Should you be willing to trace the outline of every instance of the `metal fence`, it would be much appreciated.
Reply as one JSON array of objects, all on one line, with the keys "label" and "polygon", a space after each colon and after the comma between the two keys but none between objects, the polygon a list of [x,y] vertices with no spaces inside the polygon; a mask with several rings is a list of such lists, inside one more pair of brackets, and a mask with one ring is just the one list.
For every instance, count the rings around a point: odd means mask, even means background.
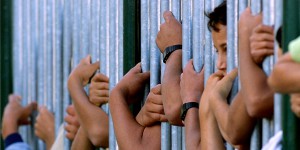
[{"label": "metal fence", "polygon": [[[37,101],[39,105],[46,105],[48,109],[54,113],[56,133],[62,123],[66,108],[71,102],[67,87],[67,80],[70,72],[86,54],[91,54],[93,62],[100,60],[100,72],[109,76],[111,90],[123,76],[123,51],[123,20],[123,4],[123,0],[13,0],[13,65],[14,93],[22,95],[24,105],[33,100]],[[205,82],[215,70],[215,53],[210,32],[207,27],[208,18],[204,16],[204,12],[210,12],[223,1],[221,0],[140,0],[141,45],[141,59],[143,71],[151,71],[151,83],[145,93],[149,92],[149,88],[160,83],[164,70],[164,66],[161,55],[156,45],[155,40],[160,25],[165,20],[161,17],[165,10],[171,10],[178,20],[182,20],[183,32],[183,45],[182,68],[186,65],[189,59],[193,58],[195,68],[198,73],[205,64]],[[257,13],[263,11],[264,24],[275,25],[275,32],[281,24],[282,10],[282,0],[227,0],[227,12],[228,66],[228,72],[238,66],[237,40],[238,26],[238,16],[247,6],[251,6],[252,12]],[[274,106],[274,121],[263,119],[262,124],[262,135],[259,131],[260,126],[257,127],[253,135],[251,145],[252,149],[258,149],[276,132],[281,130],[280,95],[276,94]],[[184,128],[173,126],[167,123],[162,123],[161,134],[162,150],[180,150],[185,148]],[[32,127],[20,128],[23,139],[36,149],[45,149],[45,145],[34,136]],[[114,133],[111,115],[109,115],[109,149],[118,149]],[[271,70],[276,56],[267,59],[263,68],[268,72]],[[65,138],[65,149],[70,149],[70,142]],[[238,91],[238,82],[235,83],[233,95]],[[109,114],[107,105],[102,107]],[[233,149],[229,145],[227,149]]]}]

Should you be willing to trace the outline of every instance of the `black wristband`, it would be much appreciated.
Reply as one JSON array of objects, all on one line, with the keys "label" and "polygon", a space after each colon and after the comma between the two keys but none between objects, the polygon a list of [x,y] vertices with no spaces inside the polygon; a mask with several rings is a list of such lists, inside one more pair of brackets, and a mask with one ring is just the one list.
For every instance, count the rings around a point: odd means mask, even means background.
[{"label": "black wristband", "polygon": [[182,49],[182,45],[178,44],[180,45],[175,45],[167,47],[164,52],[163,55],[163,61],[165,64],[167,60],[171,54],[171,53],[175,51],[175,50]]},{"label": "black wristband", "polygon": [[184,121],[186,116],[187,111],[191,108],[196,107],[194,108],[199,108],[199,103],[195,102],[187,102],[189,103],[185,103],[182,105],[181,114],[181,120]]}]

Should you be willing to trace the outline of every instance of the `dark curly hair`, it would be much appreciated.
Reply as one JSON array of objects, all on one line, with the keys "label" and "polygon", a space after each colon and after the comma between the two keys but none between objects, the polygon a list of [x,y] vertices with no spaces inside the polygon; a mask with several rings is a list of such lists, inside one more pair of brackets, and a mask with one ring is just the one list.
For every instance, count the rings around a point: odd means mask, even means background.
[{"label": "dark curly hair", "polygon": [[209,13],[205,13],[205,14],[209,19],[207,26],[208,26],[209,31],[214,31],[219,32],[220,29],[216,26],[219,24],[225,25],[226,27],[227,23],[227,9],[226,2],[227,4],[226,0],[224,1],[211,12]]}]

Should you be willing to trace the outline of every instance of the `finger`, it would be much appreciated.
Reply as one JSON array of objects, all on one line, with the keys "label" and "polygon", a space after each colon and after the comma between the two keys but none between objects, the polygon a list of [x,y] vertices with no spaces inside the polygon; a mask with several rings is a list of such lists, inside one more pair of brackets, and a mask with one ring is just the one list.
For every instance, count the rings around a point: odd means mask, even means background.
[{"label": "finger", "polygon": [[163,114],[164,114],[164,112],[163,105],[162,105],[152,104],[154,105],[149,105],[149,107],[148,111],[152,113]]},{"label": "finger", "polygon": [[100,106],[104,104],[108,103],[109,99],[108,97],[96,97],[98,98],[94,98],[90,100],[91,103],[97,106]]},{"label": "finger", "polygon": [[92,69],[94,70],[95,73],[99,68],[100,70],[100,64],[99,61],[96,62],[90,65],[92,65]]},{"label": "finger", "polygon": [[251,38],[250,36],[250,41],[253,42],[268,41],[274,42],[274,35],[273,34],[265,33],[260,33],[258,34],[252,34]]},{"label": "finger", "polygon": [[168,121],[166,116],[161,114],[160,115],[160,122],[167,122]]},{"label": "finger", "polygon": [[258,33],[266,33],[273,34],[273,27],[261,24],[258,25],[258,26],[254,28],[253,32]]},{"label": "finger", "polygon": [[74,105],[69,105],[67,108],[66,112],[70,115],[75,116],[76,114]]},{"label": "finger", "polygon": [[157,95],[160,95],[161,93],[161,84],[159,84],[157,85],[151,89],[151,92]]},{"label": "finger", "polygon": [[11,102],[15,101],[20,102],[21,101],[21,97],[17,95],[13,94],[10,94],[9,97],[9,102]]},{"label": "finger", "polygon": [[150,93],[147,98],[147,102],[148,101],[155,104],[159,105],[163,105],[162,98],[162,96],[161,95],[157,95],[153,94]]},{"label": "finger", "polygon": [[173,16],[172,12],[170,11],[165,11],[163,15],[163,16],[165,20],[165,22],[169,23],[171,19]]},{"label": "finger", "polygon": [[24,109],[23,115],[25,116],[29,116],[32,112],[34,110],[36,110],[37,106],[36,102],[31,102],[31,103],[27,105]]},{"label": "finger", "polygon": [[251,43],[251,49],[262,49],[266,48],[270,49],[274,49],[274,42],[266,41],[263,41],[259,42],[255,42]]},{"label": "finger", "polygon": [[101,73],[97,73],[92,79],[92,82],[107,82],[108,83],[109,82],[109,78],[105,75]]},{"label": "finger", "polygon": [[109,97],[109,91],[107,90],[94,90],[92,94],[91,92],[92,97]]},{"label": "finger", "polygon": [[105,82],[93,82],[90,86],[90,90],[109,90],[109,83]]},{"label": "finger", "polygon": [[274,50],[272,49],[263,49],[261,50],[251,51],[251,55],[253,56],[260,57],[266,57],[274,54]]},{"label": "finger", "polygon": [[238,69],[236,68],[234,69],[228,74],[224,77],[224,81],[225,80],[232,82],[233,82],[236,77],[238,74]]}]

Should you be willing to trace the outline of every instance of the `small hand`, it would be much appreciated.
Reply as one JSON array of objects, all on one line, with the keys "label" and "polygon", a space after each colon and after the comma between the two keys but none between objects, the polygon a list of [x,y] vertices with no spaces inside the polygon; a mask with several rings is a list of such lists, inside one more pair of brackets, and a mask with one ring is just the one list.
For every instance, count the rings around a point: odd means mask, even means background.
[{"label": "small hand", "polygon": [[291,94],[291,101],[290,99],[291,105],[291,109],[295,114],[296,116],[300,118],[300,94],[298,93],[294,94]]},{"label": "small hand", "polygon": [[114,89],[115,90],[120,90],[125,97],[131,101],[128,101],[129,104],[137,101],[142,99],[144,87],[147,82],[149,82],[150,74],[150,72],[141,73],[141,65],[140,63],[138,64],[128,72],[116,86]]},{"label": "small hand", "polygon": [[141,110],[136,117],[137,122],[144,127],[151,126],[158,122],[166,122],[167,120],[166,116],[164,115],[164,111],[163,106],[161,92],[161,86],[160,84],[151,89],[151,90],[144,105]]},{"label": "small hand", "polygon": [[180,92],[183,103],[192,102],[199,102],[200,99],[204,89],[204,69],[202,69],[200,73],[198,73],[194,70],[193,66],[193,62],[194,61],[190,60],[184,69],[181,77],[180,86]]},{"label": "small hand", "polygon": [[67,123],[65,127],[66,133],[66,137],[71,140],[75,140],[74,139],[80,126],[77,116],[75,109],[76,108],[72,105],[70,105],[69,107],[68,105],[66,112],[67,110],[67,114],[64,120],[65,120],[66,124]]},{"label": "small hand", "polygon": [[9,98],[9,102],[6,106],[4,111],[2,123],[2,136],[4,140],[8,135],[9,135],[18,131],[18,127],[21,125],[27,125],[30,123],[30,119],[29,118],[33,111],[34,110],[35,110],[37,105],[35,102],[31,102],[31,103],[24,107],[21,104],[21,97],[16,95],[10,95]]},{"label": "small hand", "polygon": [[89,101],[94,104],[98,106],[102,106],[100,105],[107,103],[109,99],[109,79],[104,74],[98,73],[92,79],[89,90]]},{"label": "small hand", "polygon": [[171,11],[165,11],[163,15],[164,19],[165,19],[165,23],[164,23],[160,26],[160,30],[157,35],[156,42],[157,45],[161,52],[162,53],[164,52],[167,47],[174,45],[182,44],[182,26],[180,22],[176,20]]},{"label": "small hand", "polygon": [[88,83],[90,79],[97,70],[98,68],[99,70],[99,62],[96,62],[92,64],[90,63],[91,61],[91,57],[89,54],[88,56],[82,59],[78,65],[71,73],[69,78],[68,83],[69,85],[72,82],[77,82],[77,81],[82,85],[80,86],[84,86]]},{"label": "small hand", "polygon": [[260,24],[256,27],[253,30],[252,34],[250,38],[250,42],[251,52],[252,58],[257,65],[261,66],[265,58],[270,55],[273,55],[274,51],[274,38],[273,29],[272,27]]},{"label": "small hand", "polygon": [[[231,90],[233,82],[235,79],[238,73],[238,71],[239,70],[235,69],[228,74],[224,76],[223,75],[219,75],[219,81],[218,81],[213,89],[212,93],[214,94],[210,95],[213,97],[211,98],[220,98],[224,100],[228,97],[229,93]],[[218,74],[216,74],[214,75],[218,76]]]},{"label": "small hand", "polygon": [[248,41],[250,39],[248,39],[249,37],[247,36],[251,36],[253,30],[256,26],[262,22],[262,14],[259,14],[254,16],[251,14],[251,10],[252,9],[248,8],[244,10],[240,16],[239,23],[239,34],[242,36],[238,38],[247,38]]},{"label": "small hand", "polygon": [[54,119],[54,115],[50,112],[49,112],[45,106],[41,106],[39,109],[39,114],[36,119],[35,128],[35,135],[41,139],[46,143],[47,147],[47,149],[51,147],[54,142],[55,138],[55,134]]}]

